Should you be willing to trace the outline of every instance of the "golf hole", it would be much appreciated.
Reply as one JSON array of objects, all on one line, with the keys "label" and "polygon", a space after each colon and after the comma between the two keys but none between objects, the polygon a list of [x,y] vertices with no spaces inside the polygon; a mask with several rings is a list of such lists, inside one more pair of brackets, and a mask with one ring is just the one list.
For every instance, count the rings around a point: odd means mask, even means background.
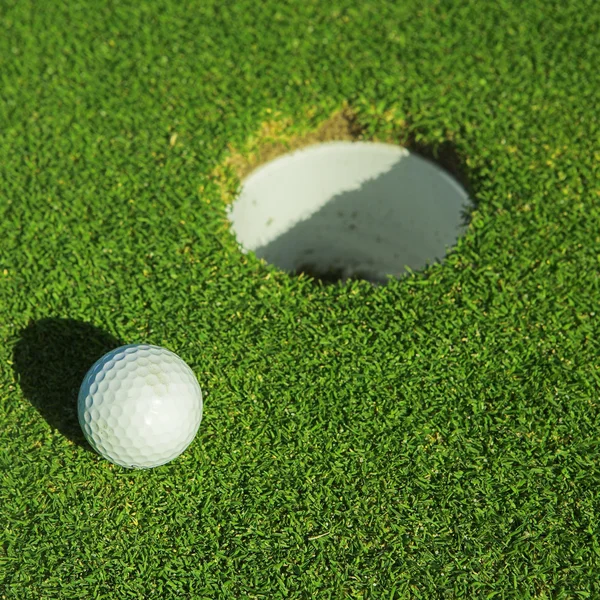
[{"label": "golf hole", "polygon": [[389,276],[399,277],[406,273],[406,266],[415,272],[434,262],[440,262],[466,229],[470,204],[467,192],[450,174],[429,160],[400,146],[376,142],[332,141],[313,145],[279,157],[260,166],[242,181],[240,193],[229,209],[229,218],[238,242],[244,252],[252,251],[258,257],[292,274],[306,273],[326,283],[358,278],[385,285]]}]

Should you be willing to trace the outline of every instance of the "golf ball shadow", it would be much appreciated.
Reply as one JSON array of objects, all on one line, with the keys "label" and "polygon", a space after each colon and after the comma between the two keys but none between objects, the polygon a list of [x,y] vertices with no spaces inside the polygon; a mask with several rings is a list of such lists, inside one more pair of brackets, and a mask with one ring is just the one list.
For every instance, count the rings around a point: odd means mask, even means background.
[{"label": "golf ball shadow", "polygon": [[21,389],[24,395],[38,411],[51,427],[78,445],[92,451],[83,434],[78,421],[77,404],[78,391],[85,375],[91,366],[106,353],[122,345],[123,342],[91,324],[76,320],[59,318],[48,318],[32,322],[20,332],[20,338],[15,347],[13,365]]}]

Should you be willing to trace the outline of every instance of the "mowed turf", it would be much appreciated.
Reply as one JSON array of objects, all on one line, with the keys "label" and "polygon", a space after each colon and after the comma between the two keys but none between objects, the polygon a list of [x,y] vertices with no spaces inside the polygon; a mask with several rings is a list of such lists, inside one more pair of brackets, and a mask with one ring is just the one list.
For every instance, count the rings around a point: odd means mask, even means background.
[{"label": "mowed turf", "polygon": [[[583,599],[600,597],[600,347],[600,98],[598,82],[600,12],[594,0],[531,2],[430,1],[385,2],[249,1],[44,2],[0,1],[0,599],[158,598],[487,598]],[[241,154],[262,138],[265,123],[286,119],[300,133],[317,127],[346,102],[356,113],[365,139],[416,140],[434,150],[448,143],[462,159],[477,207],[466,234],[443,261],[377,288],[362,280],[327,286],[306,276],[294,277],[241,252],[226,220],[226,199],[214,175],[235,147]],[[195,441],[179,459],[153,471],[127,471],[95,455],[82,438],[74,409],[79,382],[95,358],[118,344],[140,342],[166,346],[190,363],[206,396],[204,418]]]}]

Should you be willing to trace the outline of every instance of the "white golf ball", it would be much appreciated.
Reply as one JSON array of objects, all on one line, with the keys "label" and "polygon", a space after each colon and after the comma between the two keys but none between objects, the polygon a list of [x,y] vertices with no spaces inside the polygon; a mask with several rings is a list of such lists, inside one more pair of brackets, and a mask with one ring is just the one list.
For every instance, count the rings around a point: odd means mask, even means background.
[{"label": "white golf ball", "polygon": [[87,441],[101,456],[123,467],[143,469],[159,466],[169,462],[181,454],[194,439],[202,419],[203,405],[201,389],[191,368],[178,356],[165,348],[143,344],[133,344],[120,347],[104,355],[89,369],[80,387],[78,398],[78,413],[79,421]]}]

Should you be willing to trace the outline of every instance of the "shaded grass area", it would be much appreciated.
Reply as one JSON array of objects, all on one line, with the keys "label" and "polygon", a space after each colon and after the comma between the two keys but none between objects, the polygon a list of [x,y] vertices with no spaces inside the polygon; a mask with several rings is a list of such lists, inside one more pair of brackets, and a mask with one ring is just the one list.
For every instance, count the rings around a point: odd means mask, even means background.
[{"label": "shaded grass area", "polygon": [[14,370],[24,396],[40,413],[50,426],[75,443],[88,448],[77,419],[77,399],[79,388],[86,373],[94,363],[106,353],[122,345],[117,339],[86,323],[70,319],[48,318],[32,322],[18,334],[19,340],[14,349]]},{"label": "shaded grass area", "polygon": [[[500,3],[350,3],[97,3],[77,1],[38,6],[30,2],[2,3],[0,49],[0,498],[3,532],[0,547],[0,592],[6,598],[538,598],[592,598],[599,595],[599,389],[600,210],[596,67],[599,14],[593,2]],[[477,207],[466,235],[442,263],[377,288],[362,280],[324,287],[305,275],[293,277],[240,252],[226,222],[226,196],[213,173],[236,148],[243,153],[277,135],[265,125],[285,121],[292,132],[310,132],[346,102],[353,108],[364,139],[410,140],[434,151],[450,143],[461,156]],[[131,473],[86,452],[68,408],[86,364],[117,342],[160,344],[178,353],[195,371],[205,394],[205,416],[196,440],[178,460],[155,470]],[[240,184],[233,170],[224,170],[230,191]]]}]

